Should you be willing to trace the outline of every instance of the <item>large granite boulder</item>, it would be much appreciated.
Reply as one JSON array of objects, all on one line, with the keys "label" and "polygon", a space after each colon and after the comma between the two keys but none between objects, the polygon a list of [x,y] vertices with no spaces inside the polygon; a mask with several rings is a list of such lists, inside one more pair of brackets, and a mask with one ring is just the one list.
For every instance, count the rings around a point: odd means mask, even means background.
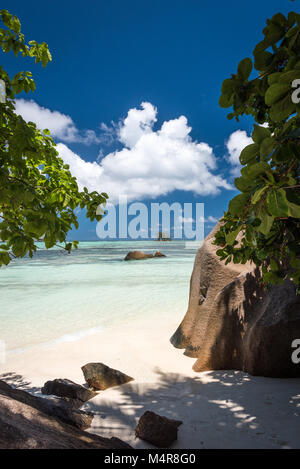
[{"label": "large granite boulder", "polygon": [[260,272],[253,264],[240,265],[231,263],[226,266],[215,253],[218,247],[212,244],[214,234],[220,225],[217,225],[204,241],[197,253],[191,278],[188,310],[181,324],[170,340],[176,348],[184,348],[187,356],[197,358],[193,367],[195,371],[230,369],[242,370],[251,374],[272,377],[300,377],[300,365],[293,364],[291,357],[293,350],[291,346],[293,340],[300,337],[300,296],[296,294],[296,286],[288,280],[284,284],[264,290],[259,282]]},{"label": "large granite boulder", "polygon": [[151,411],[146,411],[140,418],[137,426],[135,431],[136,437],[148,442],[160,448],[167,448],[177,439],[178,427],[183,423],[180,421],[174,420],[157,414]]},{"label": "large granite boulder", "polygon": [[83,374],[86,381],[91,388],[98,390],[104,390],[108,388],[121,385],[129,382],[135,379],[125,374],[118,370],[113,369],[102,363],[88,363],[82,367]]},{"label": "large granite boulder", "polygon": [[84,411],[77,409],[67,401],[59,399],[46,399],[31,395],[31,394],[22,390],[13,388],[3,381],[0,381],[0,395],[3,395],[12,398],[30,406],[48,415],[58,418],[63,422],[81,429],[84,430],[90,427],[93,419],[93,413]]},{"label": "large granite boulder", "polygon": [[166,257],[165,255],[158,251],[155,252],[155,254],[148,254],[142,251],[130,251],[126,256],[124,259],[125,261],[134,260],[141,260],[151,258]]},{"label": "large granite boulder", "polygon": [[68,379],[56,379],[51,381],[47,381],[44,385],[41,390],[43,394],[48,395],[53,395],[70,399],[70,403],[74,403],[75,405],[79,407],[85,402],[96,396],[96,393]]},{"label": "large granite boulder", "polygon": [[[117,438],[108,439],[99,436],[87,433],[64,422],[56,416],[51,416],[43,411],[36,402],[35,397],[23,391],[13,389],[5,383],[0,382],[1,386],[0,397],[0,449],[110,449],[128,449],[131,447]],[[43,401],[47,401],[47,399],[39,399]]]}]

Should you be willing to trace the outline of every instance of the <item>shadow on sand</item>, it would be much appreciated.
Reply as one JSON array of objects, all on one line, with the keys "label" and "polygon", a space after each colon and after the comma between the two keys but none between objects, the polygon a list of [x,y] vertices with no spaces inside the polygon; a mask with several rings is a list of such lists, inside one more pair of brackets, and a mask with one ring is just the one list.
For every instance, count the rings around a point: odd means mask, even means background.
[{"label": "shadow on sand", "polygon": [[[190,377],[174,373],[165,373],[156,368],[157,382],[148,384],[130,383],[102,392],[95,398],[85,404],[81,410],[93,411],[95,417],[90,432],[106,437],[117,437],[137,448],[154,448],[147,443],[135,438],[134,432],[138,419],[147,409],[170,418],[182,420],[184,424],[179,427],[178,439],[172,448],[300,448],[300,379],[276,379],[260,377],[254,377],[239,371],[215,371],[203,373]],[[15,373],[3,373],[0,378],[14,387],[25,390],[35,395],[40,395],[40,388],[35,387],[27,380]]]},{"label": "shadow on sand", "polygon": [[102,392],[84,407],[100,417],[95,419],[90,431],[106,436],[117,436],[137,448],[149,448],[153,446],[134,438],[134,430],[139,418],[147,409],[170,418],[182,420],[183,424],[179,429],[178,441],[172,447],[177,448],[293,448],[300,447],[300,394],[299,379],[275,379],[251,376],[240,371],[213,371],[194,377],[189,377],[172,373],[164,373],[157,369],[158,383],[145,385],[130,383],[111,390],[106,399],[106,392]]},{"label": "shadow on sand", "polygon": [[8,372],[0,374],[0,380],[4,381],[8,384],[14,388],[19,389],[21,389],[30,393],[34,395],[42,395],[41,393],[41,389],[32,385],[32,383],[21,375],[13,372]]}]

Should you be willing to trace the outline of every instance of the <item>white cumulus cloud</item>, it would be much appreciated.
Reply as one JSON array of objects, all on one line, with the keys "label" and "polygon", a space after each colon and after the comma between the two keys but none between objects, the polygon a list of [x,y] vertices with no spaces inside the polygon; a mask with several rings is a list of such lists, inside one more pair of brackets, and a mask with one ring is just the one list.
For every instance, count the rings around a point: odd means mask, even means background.
[{"label": "white cumulus cloud", "polygon": [[245,147],[253,142],[252,138],[248,137],[246,131],[238,130],[231,134],[227,142],[226,141],[226,145],[228,152],[228,160],[232,167],[232,171],[233,176],[238,176],[240,173],[241,165],[239,159],[241,152]]},{"label": "white cumulus cloud", "polygon": [[[99,127],[100,135],[93,130],[80,131],[70,116],[41,106],[32,100],[17,99],[16,110],[26,121],[34,121],[40,129],[48,128],[57,141],[69,143],[82,143],[87,144],[96,143],[111,144],[117,139],[124,147],[120,150],[105,154],[100,148],[97,160],[89,163],[75,153],[63,143],[58,143],[57,148],[64,161],[70,165],[71,172],[76,177],[81,188],[85,186],[91,190],[106,191],[112,201],[117,201],[119,195],[126,195],[128,200],[152,198],[167,194],[175,190],[189,191],[199,195],[215,195],[223,189],[233,189],[222,174],[217,173],[217,160],[211,147],[206,142],[198,142],[190,137],[191,129],[185,116],[163,122],[159,129],[153,128],[157,122],[158,109],[149,102],[142,102],[140,108],[130,108],[126,117],[118,123],[112,122],[110,127],[103,123]],[[225,159],[230,166],[231,174],[238,175],[240,168],[239,157],[241,150],[253,140],[243,131],[239,130],[231,134],[226,144],[228,154]]]},{"label": "white cumulus cloud", "polygon": [[40,130],[49,129],[53,137],[55,137],[63,141],[71,143],[72,142],[85,143],[83,144],[99,143],[100,141],[94,130],[87,130],[80,133],[75,124],[70,116],[63,114],[58,111],[48,109],[37,104],[34,100],[16,99],[16,112],[22,116],[24,120],[34,122]]},{"label": "white cumulus cloud", "polygon": [[152,198],[167,194],[175,190],[189,191],[201,195],[213,195],[219,193],[221,189],[233,189],[222,175],[216,174],[217,164],[212,148],[206,143],[199,143],[191,138],[190,134],[191,130],[185,116],[164,122],[159,130],[154,130],[154,125],[157,120],[157,109],[150,103],[141,103],[141,109],[130,109],[125,119],[119,123],[117,133],[119,141],[125,145],[123,149],[110,153],[93,163],[86,162],[62,143],[57,144],[57,148],[64,161],[70,165],[71,172],[77,179],[80,187],[86,186],[91,190],[106,191],[109,195],[111,200],[118,200],[118,195],[126,195],[128,200]]},{"label": "white cumulus cloud", "polygon": [[205,217],[201,217],[200,216],[199,221],[207,223],[217,223],[221,217],[219,218],[209,215],[206,219]]},{"label": "white cumulus cloud", "polygon": [[219,218],[215,217],[210,215],[210,216],[207,217],[206,221],[209,223],[217,223],[219,220]]},{"label": "white cumulus cloud", "polygon": [[119,133],[119,141],[129,148],[133,148],[140,138],[144,135],[152,132],[152,128],[154,124],[157,120],[156,116],[157,114],[157,110],[151,103],[145,102],[141,102],[141,110],[134,108],[130,109],[123,123],[120,124]]}]

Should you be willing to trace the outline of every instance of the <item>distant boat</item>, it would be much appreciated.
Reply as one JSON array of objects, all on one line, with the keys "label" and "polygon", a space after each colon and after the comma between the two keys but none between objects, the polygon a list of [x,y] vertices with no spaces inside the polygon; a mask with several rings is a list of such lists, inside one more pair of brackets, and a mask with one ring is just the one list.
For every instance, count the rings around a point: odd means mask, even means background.
[{"label": "distant boat", "polygon": [[173,239],[170,236],[165,233],[164,233],[160,231],[158,234],[157,242],[158,241],[170,241]]}]

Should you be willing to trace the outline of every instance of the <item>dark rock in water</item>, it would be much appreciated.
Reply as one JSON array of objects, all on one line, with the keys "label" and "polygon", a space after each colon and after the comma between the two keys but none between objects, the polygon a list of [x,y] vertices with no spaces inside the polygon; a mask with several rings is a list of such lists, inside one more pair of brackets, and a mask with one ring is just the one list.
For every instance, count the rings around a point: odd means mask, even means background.
[{"label": "dark rock in water", "polygon": [[67,401],[59,399],[46,399],[32,395],[22,390],[11,388],[8,384],[3,381],[0,381],[0,395],[5,395],[30,406],[50,416],[53,416],[68,424],[84,430],[90,427],[93,419],[93,414],[89,412],[83,411],[76,409]]},{"label": "dark rock in water", "polygon": [[134,260],[140,260],[158,257],[166,257],[166,256],[158,251],[154,254],[148,254],[142,251],[132,251],[128,253],[124,259],[125,261]]},{"label": "dark rock in water", "polygon": [[117,438],[110,439],[88,433],[65,423],[57,417],[47,414],[40,409],[40,401],[46,401],[49,399],[38,398],[29,394],[24,391],[14,389],[2,381],[0,381],[0,449],[110,449],[129,449],[131,447]]},{"label": "dark rock in water", "polygon": [[155,257],[152,255],[154,254],[147,254],[141,251],[130,251],[126,256],[124,260],[126,261],[133,260],[139,260],[151,258]]},{"label": "dark rock in water", "polygon": [[136,428],[135,433],[137,437],[154,445],[160,448],[166,448],[170,446],[177,438],[178,428],[182,423],[181,421],[173,420],[163,416],[158,415],[151,411],[146,411],[140,418],[138,424]]},{"label": "dark rock in water", "polygon": [[162,253],[158,251],[157,250],[154,256],[155,257],[165,257],[167,256]]},{"label": "dark rock in water", "polygon": [[82,367],[83,374],[86,381],[91,388],[99,390],[104,390],[108,388],[124,384],[134,380],[133,378],[117,370],[111,368],[107,366],[102,363],[89,363]]},{"label": "dark rock in water", "polygon": [[170,340],[176,348],[185,348],[185,355],[198,359],[192,368],[196,371],[217,370],[241,370],[250,374],[271,377],[300,377],[300,366],[292,362],[292,342],[300,337],[300,296],[296,294],[296,287],[289,279],[282,285],[277,285],[265,290],[260,281],[260,271],[252,264],[248,263],[244,265],[230,263],[226,266],[215,253],[219,247],[213,244],[214,234],[220,227],[219,223],[204,241],[196,256],[190,286],[190,294],[188,310],[181,324]]},{"label": "dark rock in water", "polygon": [[54,379],[56,380],[46,382],[41,390],[43,394],[48,395],[55,395],[59,397],[63,397],[68,398],[74,400],[75,407],[82,405],[85,402],[94,397],[96,393],[70,380],[66,379]]}]

